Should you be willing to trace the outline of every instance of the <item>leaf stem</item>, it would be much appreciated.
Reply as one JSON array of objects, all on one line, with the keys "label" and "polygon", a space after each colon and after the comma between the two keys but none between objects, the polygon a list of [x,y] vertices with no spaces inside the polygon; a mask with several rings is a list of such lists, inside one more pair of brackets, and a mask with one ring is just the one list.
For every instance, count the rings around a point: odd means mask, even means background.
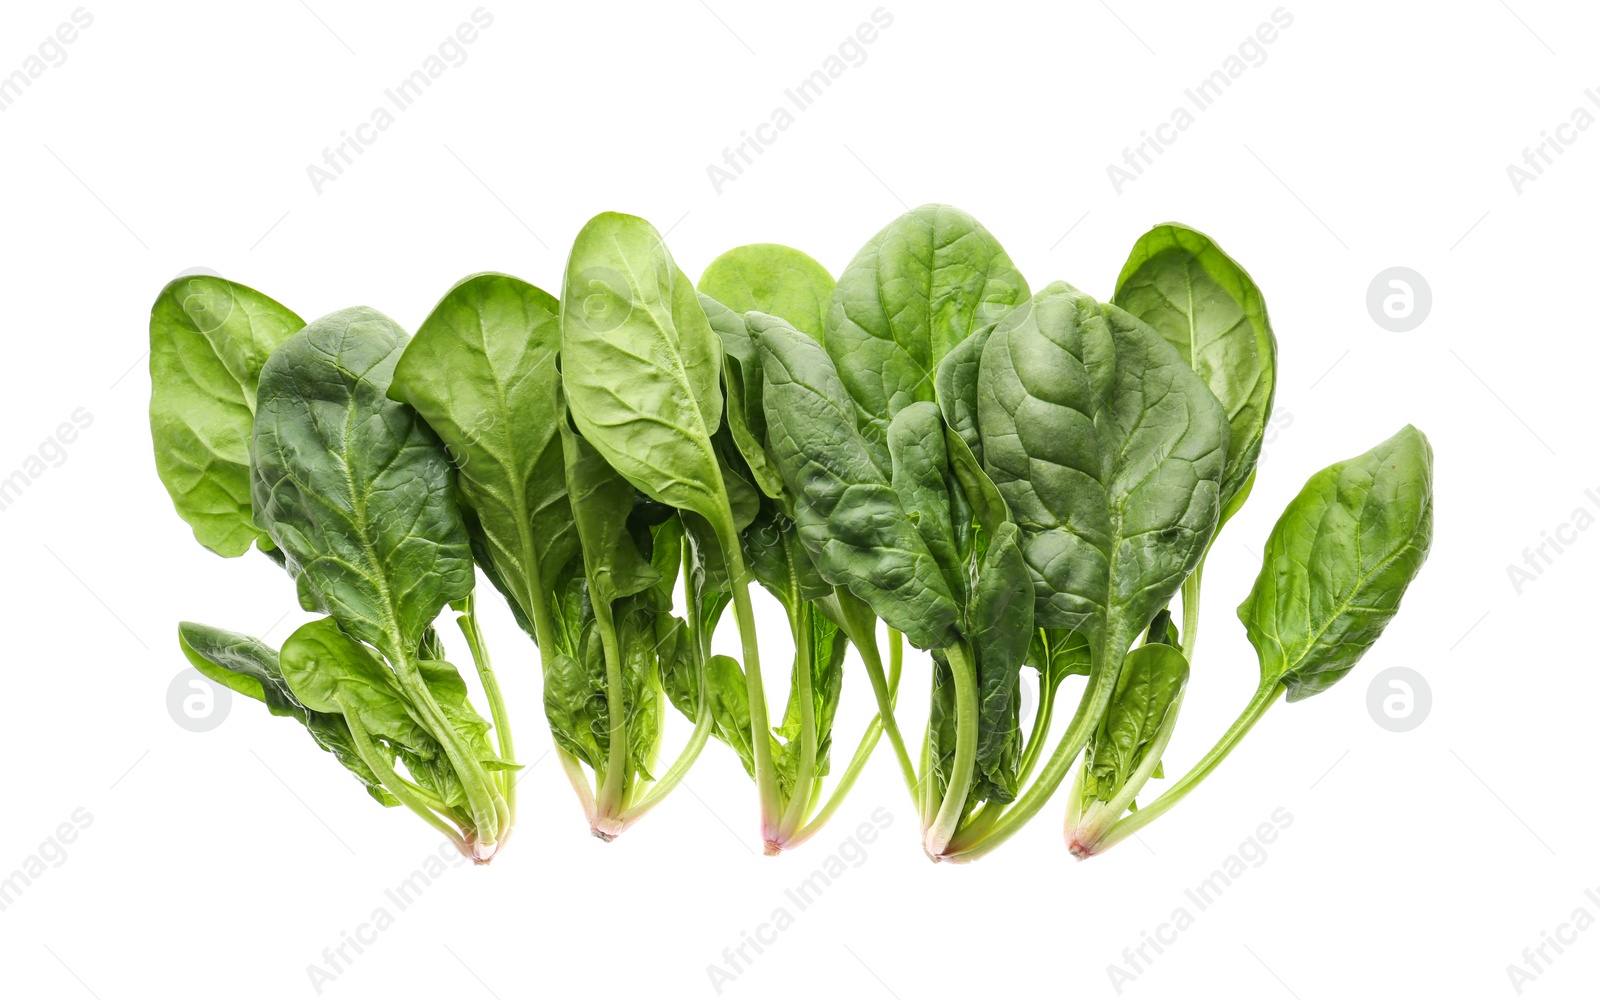
[{"label": "leaf stem", "polygon": [[1185,691],[1181,690],[1169,706],[1137,769],[1114,791],[1110,799],[1096,801],[1086,810],[1082,810],[1081,780],[1084,768],[1080,766],[1069,802],[1069,812],[1064,832],[1070,849],[1080,860],[1108,849],[1106,834],[1123,816],[1160,764],[1179,716]]},{"label": "leaf stem", "polygon": [[[620,651],[616,636],[613,610],[608,599],[602,598],[593,602],[596,628],[600,635],[605,662],[606,680],[605,696],[608,719],[608,743],[605,773],[596,775],[597,784],[595,833],[612,837],[619,833],[628,776],[627,769],[631,757],[628,741],[624,682]],[[596,590],[591,583],[591,594]]]},{"label": "leaf stem", "polygon": [[815,657],[813,616],[815,611],[810,601],[801,600],[797,613],[793,617],[793,629],[795,634],[794,697],[798,699],[801,719],[801,756],[795,772],[790,798],[780,824],[780,836],[786,849],[790,837],[804,825],[810,803],[810,794],[815,775],[817,751],[813,662]]},{"label": "leaf stem", "polygon": [[878,716],[889,738],[907,788],[915,804],[918,798],[917,771],[911,760],[894,712],[899,677],[903,660],[903,637],[898,630],[889,627],[890,657],[889,680],[885,680],[884,669],[876,640],[876,619],[864,605],[842,588],[835,588],[836,605],[847,636],[861,655],[878,707]]},{"label": "leaf stem", "polygon": [[1187,773],[1152,802],[1114,824],[1100,841],[1097,853],[1103,852],[1144,827],[1174,807],[1217,767],[1287,689],[1281,684],[1274,682],[1260,687],[1240,715],[1219,740]]},{"label": "leaf stem", "polygon": [[[1050,799],[1104,715],[1114,690],[1119,670],[1111,666],[1111,652],[1097,652],[1091,667],[1088,682],[1073,717],[1051,756],[1032,785],[1020,795],[994,824],[976,836],[966,838],[959,833],[951,840],[944,858],[965,863],[988,854],[1023,827]],[[1120,668],[1122,650],[1115,652],[1116,667]]]},{"label": "leaf stem", "polygon": [[1038,707],[1024,751],[1024,757],[1019,769],[1017,781],[1019,788],[1026,783],[1038,761],[1043,742],[1047,736],[1052,719],[1055,695],[1059,685],[1051,683],[1047,657],[1045,666],[1039,669],[1039,688]]},{"label": "leaf stem", "polygon": [[359,755],[387,789],[409,809],[445,835],[462,855],[476,859],[473,851],[457,829],[417,796],[411,789],[418,787],[399,776],[376,745],[355,712],[346,712],[344,716]]},{"label": "leaf stem", "polygon": [[[786,841],[785,849],[793,849],[804,843],[817,833],[839,809],[872,754],[885,727],[881,713],[869,722],[855,752],[824,807],[805,826]],[[888,682],[891,708],[896,700],[901,671],[899,632],[892,630],[894,644],[891,651],[891,664]],[[911,792],[915,795],[914,774],[911,780]]]},{"label": "leaf stem", "polygon": [[[475,594],[471,594],[463,601],[456,621],[467,642],[490,708],[501,759],[509,763],[515,763],[513,738],[505,702],[484,641],[475,612]],[[514,771],[495,771],[491,776],[497,779],[511,819],[515,820],[516,782]]]},{"label": "leaf stem", "polygon": [[767,853],[774,854],[778,851],[780,815],[779,789],[772,761],[770,726],[760,667],[757,629],[749,590],[750,574],[743,557],[737,532],[734,527],[731,513],[725,509],[718,531],[725,555],[744,660],[753,767],[760,805],[762,836]]},{"label": "leaf stem", "polygon": [[971,787],[976,755],[978,701],[976,668],[963,642],[959,641],[944,649],[955,688],[956,710],[956,747],[949,780],[933,824],[924,834],[924,848],[930,856],[937,858],[944,853],[963,816]]}]

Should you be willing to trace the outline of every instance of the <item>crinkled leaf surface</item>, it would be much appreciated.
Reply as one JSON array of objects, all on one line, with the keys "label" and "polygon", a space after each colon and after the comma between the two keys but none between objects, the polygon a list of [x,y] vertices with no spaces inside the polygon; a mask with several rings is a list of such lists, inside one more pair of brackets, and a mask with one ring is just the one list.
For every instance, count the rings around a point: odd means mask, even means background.
[{"label": "crinkled leaf surface", "polygon": [[831,584],[848,588],[918,648],[942,648],[954,641],[958,607],[939,568],[855,425],[848,396],[822,345],[775,318],[752,313],[747,319],[761,354],[769,445],[789,491],[796,497],[796,521],[801,540],[821,574]]},{"label": "crinkled leaf surface", "polygon": [[829,311],[824,340],[851,398],[874,457],[885,466],[888,423],[901,408],[917,400],[935,401],[935,371],[944,357],[972,334],[993,326],[1006,313],[1029,298],[1028,286],[996,239],[970,215],[950,206],[929,204],[903,214],[874,236],[849,264],[839,279]]},{"label": "crinkled leaf surface", "polygon": [[1121,653],[1163,607],[1199,561],[1217,521],[1228,440],[1227,419],[1216,399],[1172,347],[1145,324],[1062,283],[1054,283],[998,324],[986,345],[980,374],[978,404],[985,466],[1021,528],[1023,554],[1034,576],[1037,625],[1083,631],[1094,648]]},{"label": "crinkled leaf surface", "polygon": [[474,590],[473,566],[467,534],[454,498],[453,470],[443,445],[413,409],[386,396],[406,336],[391,320],[373,310],[359,306],[318,319],[284,343],[262,370],[253,448],[255,518],[287,556],[291,573],[306,578],[329,612],[351,636],[376,646],[394,663],[413,659],[426,629],[447,603],[465,598]]}]

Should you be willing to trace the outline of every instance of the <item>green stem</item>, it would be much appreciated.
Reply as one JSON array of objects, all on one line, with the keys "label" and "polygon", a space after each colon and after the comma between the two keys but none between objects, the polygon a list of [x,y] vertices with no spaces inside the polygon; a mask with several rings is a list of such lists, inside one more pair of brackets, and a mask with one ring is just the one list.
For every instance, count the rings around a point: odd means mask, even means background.
[{"label": "green stem", "polygon": [[[478,674],[489,704],[501,759],[509,763],[515,763],[514,744],[505,702],[484,641],[475,612],[475,596],[470,594],[463,604],[456,621],[468,644]],[[510,771],[497,771],[498,783],[512,822],[515,818],[516,784],[514,773]]]},{"label": "green stem", "polygon": [[461,854],[469,858],[474,858],[474,853],[456,828],[437,813],[412,790],[418,787],[397,775],[353,711],[344,716],[359,755],[388,791],[409,809],[445,835]]},{"label": "green stem", "polygon": [[795,773],[790,799],[780,823],[780,838],[785,848],[789,846],[789,838],[804,825],[809,806],[810,791],[815,775],[817,748],[813,668],[814,648],[813,607],[809,601],[801,600],[796,614],[791,617],[795,640],[794,689],[791,696],[799,699],[801,723],[801,757]]},{"label": "green stem", "polygon": [[956,746],[950,777],[932,827],[924,833],[924,847],[929,855],[936,858],[944,853],[963,815],[972,783],[976,755],[978,702],[976,669],[964,644],[960,641],[944,649],[955,688],[956,710]]},{"label": "green stem", "polygon": [[768,854],[775,854],[778,850],[780,815],[779,790],[771,755],[769,719],[760,668],[756,621],[749,591],[750,575],[742,554],[738,535],[733,525],[731,512],[725,512],[717,532],[725,554],[744,660],[753,767],[760,806],[762,838]]},{"label": "green stem", "polygon": [[1203,569],[1205,564],[1204,554],[1193,572],[1184,582],[1181,589],[1182,597],[1183,624],[1180,639],[1181,649],[1187,662],[1193,663],[1200,613],[1200,599]]},{"label": "green stem", "polygon": [[846,591],[836,589],[837,606],[848,637],[861,655],[878,707],[878,715],[888,736],[900,767],[905,784],[915,803],[917,799],[918,782],[916,769],[911,760],[894,712],[898,680],[903,659],[902,635],[897,629],[889,628],[890,652],[890,679],[886,683],[883,666],[876,640],[876,619],[865,606]]},{"label": "green stem", "polygon": [[1261,686],[1243,711],[1218,742],[1195,766],[1154,801],[1116,823],[1100,841],[1097,852],[1103,852],[1144,827],[1171,809],[1211,773],[1234,748],[1286,690],[1280,683]]},{"label": "green stem", "polygon": [[[606,673],[606,698],[609,734],[605,774],[597,775],[596,816],[595,833],[612,837],[620,832],[619,824],[627,785],[627,767],[630,756],[628,743],[624,680],[620,652],[615,633],[613,611],[608,600],[602,599],[593,603],[596,629],[600,633]],[[591,594],[596,593],[591,581]]]},{"label": "green stem", "polygon": [[476,830],[475,844],[482,848],[484,861],[492,855],[507,817],[504,799],[490,785],[487,773],[480,762],[472,758],[460,735],[450,723],[422,677],[413,657],[405,652],[402,644],[395,641],[392,645],[396,678],[403,692],[423,717],[419,720],[441,744],[462,785]]},{"label": "green stem", "polygon": [[1065,830],[1069,848],[1075,857],[1083,859],[1107,849],[1106,834],[1123,816],[1160,764],[1180,713],[1184,692],[1180,691],[1169,706],[1155,735],[1146,749],[1140,765],[1114,793],[1110,799],[1095,802],[1086,811],[1082,810],[1081,779],[1084,768],[1080,767],[1074,783]]},{"label": "green stem", "polygon": [[[944,856],[949,860],[966,862],[979,858],[996,848],[1025,825],[1050,799],[1103,717],[1115,688],[1118,670],[1108,668],[1109,653],[1099,653],[1092,664],[1087,685],[1072,719],[1053,753],[1034,782],[993,825],[976,837],[957,836],[952,839]],[[1118,649],[1116,655],[1119,666],[1122,653]]]},{"label": "green stem", "polygon": [[557,746],[556,753],[563,770],[579,799],[587,820],[593,831],[597,818],[596,805],[592,788],[581,762],[573,755]]},{"label": "green stem", "polygon": [[[881,713],[870,721],[853,756],[824,807],[799,831],[786,841],[784,849],[793,849],[804,843],[817,833],[839,809],[868,761],[886,727]],[[888,682],[890,690],[890,708],[895,704],[901,672],[899,633],[891,629],[894,641],[891,651],[891,664]],[[914,773],[910,779],[910,788],[914,797],[916,791]]]},{"label": "green stem", "polygon": [[1059,684],[1051,682],[1048,666],[1039,669],[1039,695],[1035,718],[1024,751],[1024,757],[1018,773],[1018,787],[1023,787],[1037,763],[1043,743],[1048,734],[1049,726],[1052,719],[1055,695]]},{"label": "green stem", "polygon": [[[624,830],[635,823],[663,800],[684,778],[708,741],[713,725],[710,698],[706,691],[705,658],[700,652],[698,638],[694,633],[695,626],[690,625],[690,642],[697,673],[697,690],[702,694],[696,712],[695,726],[687,743],[667,772],[650,787],[649,791],[627,809],[621,817]],[[689,611],[697,613],[692,596]]]}]

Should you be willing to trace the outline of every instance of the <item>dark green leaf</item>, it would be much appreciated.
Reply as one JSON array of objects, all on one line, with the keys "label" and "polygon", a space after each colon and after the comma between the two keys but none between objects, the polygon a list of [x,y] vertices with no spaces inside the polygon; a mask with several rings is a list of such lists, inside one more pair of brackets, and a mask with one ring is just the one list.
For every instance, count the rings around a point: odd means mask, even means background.
[{"label": "dark green leaf", "polygon": [[870,605],[875,613],[920,648],[939,648],[954,642],[958,608],[939,569],[853,423],[849,400],[828,356],[816,342],[776,319],[752,313],[748,320],[761,352],[770,447],[796,504],[796,519],[802,542],[826,581],[847,588]]},{"label": "dark green leaf", "polygon": [[1092,646],[1118,656],[1166,604],[1200,559],[1217,521],[1229,430],[1220,405],[1172,347],[1147,326],[1113,306],[1105,306],[1062,283],[1054,283],[996,327],[985,349],[979,383],[979,408],[985,466],[1021,528],[1023,553],[1034,575],[1037,625],[1084,631]]},{"label": "dark green leaf", "polygon": [[1348,673],[1382,633],[1429,552],[1433,527],[1432,451],[1425,435],[1410,425],[1363,455],[1337,463],[1313,475],[1280,517],[1266,543],[1262,570],[1238,614],[1259,657],[1263,684],[1285,684],[1289,701],[1297,701],[1324,691]]},{"label": "dark green leaf", "polygon": [[353,308],[319,319],[286,341],[262,369],[253,452],[255,518],[287,556],[291,572],[305,578],[344,631],[379,648],[393,662],[410,660],[430,623],[446,605],[472,593],[474,578],[469,543],[453,494],[453,471],[441,442],[410,406],[389,399],[386,393],[406,335],[386,317],[368,308]]},{"label": "dark green leaf", "polygon": [[943,358],[969,336],[994,325],[1006,313],[1029,298],[1027,284],[993,236],[972,217],[954,207],[929,204],[906,213],[877,233],[849,264],[837,283],[828,318],[824,341],[856,406],[862,429],[879,464],[887,466],[886,443],[888,423],[901,408],[917,400],[935,401],[935,371]]}]

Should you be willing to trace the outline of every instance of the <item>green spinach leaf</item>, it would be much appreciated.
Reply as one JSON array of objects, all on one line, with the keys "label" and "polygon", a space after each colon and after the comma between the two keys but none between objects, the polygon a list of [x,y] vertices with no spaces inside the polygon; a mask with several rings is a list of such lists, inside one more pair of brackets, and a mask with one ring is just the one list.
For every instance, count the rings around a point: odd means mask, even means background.
[{"label": "green spinach leaf", "polygon": [[240,556],[254,544],[270,549],[272,545],[252,519],[249,464],[250,442],[260,371],[274,350],[305,324],[294,312],[253,289],[215,276],[180,276],[165,287],[152,307],[149,326],[152,391],[149,411],[157,471],[176,508],[202,545],[223,556]]}]

